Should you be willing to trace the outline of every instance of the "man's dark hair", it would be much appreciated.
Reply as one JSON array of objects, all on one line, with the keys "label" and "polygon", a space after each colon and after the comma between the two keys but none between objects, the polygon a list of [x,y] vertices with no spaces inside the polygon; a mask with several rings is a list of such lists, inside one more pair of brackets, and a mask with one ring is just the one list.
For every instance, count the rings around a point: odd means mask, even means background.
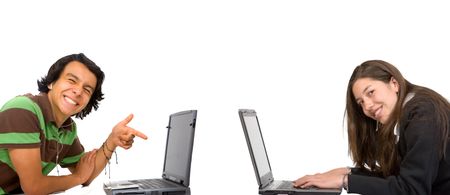
[{"label": "man's dark hair", "polygon": [[50,89],[47,87],[52,83],[58,80],[67,64],[73,61],[77,61],[81,63],[87,67],[96,77],[97,81],[94,91],[87,105],[83,110],[76,114],[76,118],[82,119],[90,113],[92,109],[97,110],[99,106],[99,102],[104,99],[102,91],[102,84],[105,76],[103,71],[92,61],[88,58],[82,53],[78,54],[74,54],[63,57],[55,62],[49,69],[46,76],[37,81],[39,91],[47,94]]}]

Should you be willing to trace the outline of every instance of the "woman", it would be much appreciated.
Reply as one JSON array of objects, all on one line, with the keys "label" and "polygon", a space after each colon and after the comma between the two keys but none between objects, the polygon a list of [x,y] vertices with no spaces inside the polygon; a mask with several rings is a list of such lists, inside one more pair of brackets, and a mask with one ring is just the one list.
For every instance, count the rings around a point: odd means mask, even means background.
[{"label": "woman", "polygon": [[412,84],[406,80],[394,66],[381,60],[367,61],[356,67],[348,83],[346,108],[349,144],[349,149],[356,168],[337,168],[325,173],[304,176],[294,181],[294,186],[302,188],[313,186],[324,188],[344,188],[350,193],[357,193],[365,195],[428,195],[450,195],[450,144],[449,140],[450,116],[450,104],[446,99],[431,89]]}]

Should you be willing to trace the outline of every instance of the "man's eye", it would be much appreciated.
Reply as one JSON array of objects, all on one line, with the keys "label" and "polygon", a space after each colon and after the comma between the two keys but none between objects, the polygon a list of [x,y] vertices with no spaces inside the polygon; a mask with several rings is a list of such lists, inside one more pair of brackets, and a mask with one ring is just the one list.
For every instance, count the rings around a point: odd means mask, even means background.
[{"label": "man's eye", "polygon": [[86,89],[84,89],[86,93],[90,95],[92,93],[90,89],[84,88]]}]

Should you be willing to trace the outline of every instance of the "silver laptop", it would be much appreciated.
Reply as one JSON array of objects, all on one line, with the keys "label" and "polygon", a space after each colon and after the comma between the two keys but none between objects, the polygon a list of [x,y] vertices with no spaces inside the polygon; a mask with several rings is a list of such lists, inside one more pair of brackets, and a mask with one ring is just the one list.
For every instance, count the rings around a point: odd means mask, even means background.
[{"label": "silver laptop", "polygon": [[131,194],[180,194],[190,195],[190,190],[189,185],[192,154],[197,112],[196,110],[189,110],[176,113],[170,115],[168,128],[164,165],[162,176],[162,178],[154,179],[141,179],[133,180],[109,181],[104,183],[104,190],[108,195]]},{"label": "silver laptop", "polygon": [[300,194],[305,195],[309,194],[314,195],[337,195],[341,193],[341,189],[328,189],[310,188],[306,189],[294,188],[292,181],[282,180],[274,180],[268,157],[266,150],[257,115],[255,110],[247,109],[239,109],[239,115],[246,139],[251,158],[256,176],[259,187],[259,194]]}]

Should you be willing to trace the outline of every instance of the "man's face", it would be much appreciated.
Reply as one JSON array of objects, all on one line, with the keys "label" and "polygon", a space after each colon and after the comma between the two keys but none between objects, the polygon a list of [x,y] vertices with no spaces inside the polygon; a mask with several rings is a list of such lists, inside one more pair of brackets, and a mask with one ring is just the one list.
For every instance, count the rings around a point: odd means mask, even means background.
[{"label": "man's face", "polygon": [[57,122],[62,122],[71,116],[78,113],[85,108],[89,101],[95,89],[96,84],[97,80],[95,75],[83,64],[77,61],[73,61],[68,63],[60,75],[58,79],[49,86],[50,90],[48,93],[50,102],[51,102],[53,111],[56,118]]}]

